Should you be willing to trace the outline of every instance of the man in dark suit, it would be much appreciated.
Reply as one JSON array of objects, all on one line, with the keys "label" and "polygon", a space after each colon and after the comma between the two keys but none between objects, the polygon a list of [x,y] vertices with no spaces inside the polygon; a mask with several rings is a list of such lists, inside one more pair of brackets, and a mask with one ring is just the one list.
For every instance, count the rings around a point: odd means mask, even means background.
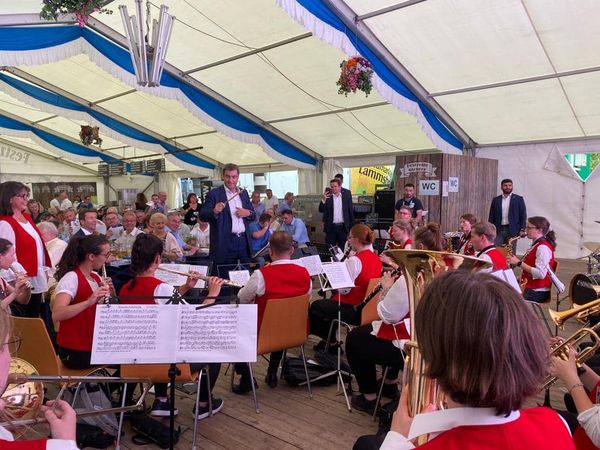
[{"label": "man in dark suit", "polygon": [[90,235],[96,233],[97,212],[96,209],[86,209],[84,208],[79,210],[78,215],[79,222],[80,226],[79,230],[73,234],[73,236],[84,237],[82,236]]},{"label": "man in dark suit", "polygon": [[319,212],[323,213],[324,228],[326,235],[326,243],[330,245],[336,245],[343,251],[347,239],[347,235],[352,225],[353,219],[353,208],[351,192],[347,190],[342,191],[340,179],[335,178],[330,181],[330,188],[324,192],[321,203],[319,205]]},{"label": "man in dark suit", "polygon": [[[495,225],[498,231],[495,243],[501,245],[507,243],[508,239],[512,237],[525,234],[527,219],[526,207],[523,197],[512,193],[513,189],[513,182],[509,179],[503,179],[501,183],[502,194],[493,199],[490,207],[489,218],[489,222]],[[516,242],[513,243],[513,251],[515,250]]]},{"label": "man in dark suit", "polygon": [[226,164],[223,169],[223,177],[224,185],[213,189],[208,193],[200,212],[200,220],[210,223],[210,258],[213,263],[213,273],[217,274],[217,265],[244,263],[249,263],[251,259],[250,242],[246,230],[256,216],[247,191],[238,189],[237,185],[239,178],[239,167],[234,164]]}]

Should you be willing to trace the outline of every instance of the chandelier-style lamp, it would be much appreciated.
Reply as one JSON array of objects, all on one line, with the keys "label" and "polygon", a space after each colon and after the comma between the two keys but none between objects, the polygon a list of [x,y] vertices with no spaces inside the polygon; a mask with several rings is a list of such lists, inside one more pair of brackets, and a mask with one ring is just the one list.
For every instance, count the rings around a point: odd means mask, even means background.
[{"label": "chandelier-style lamp", "polygon": [[164,5],[160,6],[159,18],[153,20],[151,37],[143,31],[145,26],[149,21],[149,9],[145,12],[142,4],[143,0],[135,0],[137,15],[129,16],[126,5],[120,5],[119,7],[128,42],[131,58],[138,84],[143,86],[156,87],[160,85],[160,80],[163,70],[168,46],[175,18],[167,13],[168,7]]}]

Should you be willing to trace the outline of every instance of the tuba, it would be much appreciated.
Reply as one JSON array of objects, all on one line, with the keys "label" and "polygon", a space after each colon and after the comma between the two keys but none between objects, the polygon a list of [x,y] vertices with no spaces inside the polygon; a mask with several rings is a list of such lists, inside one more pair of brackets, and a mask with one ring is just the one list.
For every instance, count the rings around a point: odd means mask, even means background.
[{"label": "tuba", "polygon": [[[488,261],[473,257],[445,252],[422,250],[389,250],[384,252],[402,268],[408,287],[410,324],[410,341],[406,345],[406,357],[404,370],[406,387],[408,391],[409,413],[411,418],[422,412],[432,403],[439,409],[445,409],[445,399],[435,380],[430,379],[424,375],[424,362],[418,348],[418,332],[414,326],[415,313],[425,288],[437,273],[455,269],[475,270],[492,266]],[[427,435],[417,437],[417,445],[421,445],[427,441]]]}]

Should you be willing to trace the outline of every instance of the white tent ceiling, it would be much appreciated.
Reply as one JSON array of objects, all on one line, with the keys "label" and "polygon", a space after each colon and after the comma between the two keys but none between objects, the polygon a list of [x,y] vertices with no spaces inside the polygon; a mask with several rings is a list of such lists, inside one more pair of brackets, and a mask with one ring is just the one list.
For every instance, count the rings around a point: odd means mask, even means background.
[{"label": "white tent ceiling", "polygon": [[[600,27],[600,3],[596,0],[564,0],[556,3],[543,0],[427,0],[423,1],[361,0],[328,0],[321,3],[335,13],[357,37],[385,58],[387,63],[468,147],[548,140],[583,139],[600,136]],[[389,97],[374,90],[367,98],[363,94],[339,96],[336,85],[340,62],[348,57],[335,45],[325,26],[294,0],[221,0],[152,0],[151,13],[156,16],[158,3],[164,3],[177,19],[167,57],[172,73],[211,91],[252,118],[255,123],[270,130],[314,158],[438,151],[419,117],[388,103]],[[81,102],[180,148],[204,147],[190,152],[213,163],[233,161],[245,166],[289,164],[259,142],[242,141],[208,123],[179,101],[136,90],[83,53],[46,64],[22,64],[7,73],[59,94],[68,93]],[[39,127],[76,142],[82,118],[68,117],[0,88],[0,113]],[[106,5],[114,14],[96,14],[89,25],[108,39],[122,42],[123,28],[117,4],[126,4],[134,12],[134,0],[123,0]],[[34,17],[41,7],[41,0],[0,3],[0,23],[13,25],[40,22]],[[118,158],[148,155],[151,151],[103,134],[103,150]],[[40,143],[17,135],[4,137],[40,149]],[[179,168],[169,161],[170,171]]]}]

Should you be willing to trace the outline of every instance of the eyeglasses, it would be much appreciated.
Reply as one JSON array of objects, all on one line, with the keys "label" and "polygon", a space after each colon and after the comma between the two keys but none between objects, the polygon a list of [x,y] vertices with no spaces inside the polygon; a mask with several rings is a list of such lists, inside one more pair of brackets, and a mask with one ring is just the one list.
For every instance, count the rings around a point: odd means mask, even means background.
[{"label": "eyeglasses", "polygon": [[13,356],[17,353],[20,348],[22,342],[22,338],[19,336],[13,336],[13,338],[4,344],[7,348],[8,349],[11,356]]},{"label": "eyeglasses", "polygon": [[20,197],[24,199],[28,199],[29,197],[29,193],[24,193],[20,194],[16,194],[15,197]]},{"label": "eyeglasses", "polygon": [[103,256],[103,257],[107,258],[112,255],[112,251],[108,251],[107,253],[100,253],[99,256]]}]

